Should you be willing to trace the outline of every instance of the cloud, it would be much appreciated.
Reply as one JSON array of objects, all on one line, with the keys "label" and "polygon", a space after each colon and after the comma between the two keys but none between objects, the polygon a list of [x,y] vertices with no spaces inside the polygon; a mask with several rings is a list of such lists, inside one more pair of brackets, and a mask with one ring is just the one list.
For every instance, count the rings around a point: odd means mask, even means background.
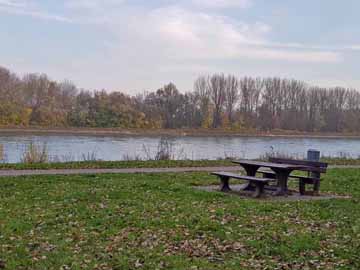
[{"label": "cloud", "polygon": [[19,0],[0,0],[0,11],[10,14],[17,15],[28,16],[40,19],[57,21],[62,22],[70,23],[73,21],[69,18],[61,15],[53,14],[52,14],[37,7],[36,2],[25,1]]},{"label": "cloud", "polygon": [[[128,33],[130,37],[127,39],[129,43],[140,43],[145,45],[147,52],[160,53],[162,57],[169,59],[178,60],[204,61],[205,60],[239,60],[244,58],[266,60],[276,60],[300,62],[324,62],[324,63],[341,61],[341,54],[327,50],[320,50],[301,48],[297,46],[293,46],[271,43],[267,35],[272,31],[269,25],[259,22],[251,24],[235,21],[227,17],[192,11],[175,6],[172,7],[159,8],[147,13],[141,14],[141,21],[136,17],[127,19]],[[113,30],[115,33],[120,26],[115,26]]]},{"label": "cloud", "polygon": [[96,11],[105,10],[105,12],[107,8],[119,7],[126,1],[124,0],[67,0],[65,1],[64,2],[64,6],[69,9],[82,10],[91,10]]},{"label": "cloud", "polygon": [[59,15],[50,14],[42,11],[35,11],[20,9],[5,8],[0,6],[0,10],[9,14],[19,15],[23,15],[32,17],[45,20],[50,20],[55,21],[68,23],[72,23],[73,21],[69,18]]},{"label": "cloud", "polygon": [[276,49],[265,49],[267,48],[255,49],[250,48],[247,50],[245,49],[239,52],[237,56],[245,57],[262,59],[273,60],[282,60],[296,62],[324,63],[338,62],[342,60],[342,56],[338,53],[329,51],[308,51],[310,50],[302,51],[288,51]]},{"label": "cloud", "polygon": [[355,51],[360,51],[360,45],[349,45],[351,46],[347,46],[343,49]]},{"label": "cloud", "polygon": [[99,7],[100,2],[96,0],[70,0],[64,2],[65,7],[71,9],[95,9]]},{"label": "cloud", "polygon": [[192,3],[198,6],[208,8],[247,8],[251,6],[252,5],[252,1],[250,0],[192,0]]},{"label": "cloud", "polygon": [[[190,4],[194,6],[205,8],[216,9],[221,8],[219,9],[228,8],[247,8],[252,6],[252,0],[180,0],[176,2],[180,5]],[[125,3],[131,1],[123,0],[65,0],[64,3],[67,8],[80,9],[102,9],[107,6],[119,6]]]},{"label": "cloud", "polygon": [[[153,9],[135,8],[125,0],[65,0],[62,5],[64,9],[64,15],[51,14],[39,5],[40,2],[20,0],[0,0],[0,11],[12,14],[30,16],[40,19],[51,20],[67,23],[96,24],[102,25],[113,34],[112,46],[106,48],[119,55],[125,51],[129,52],[142,50],[143,57],[153,59],[153,55],[146,54],[157,54],[157,58],[166,61],[172,60],[183,61],[239,60],[243,59],[272,60],[321,63],[338,62],[342,60],[341,49],[352,50],[360,49],[356,46],[344,46],[340,48],[333,48],[295,43],[280,43],[272,42],[269,37],[273,30],[271,26],[262,22],[248,23],[217,14],[201,11],[180,5],[168,6],[161,6]],[[206,8],[221,8],[234,7],[245,8],[251,5],[251,0],[185,0]],[[116,52],[116,43],[119,48]]]},{"label": "cloud", "polygon": [[[346,50],[360,50],[360,46],[344,46],[334,47],[320,46],[297,43],[277,43],[270,40],[269,35],[272,31],[271,26],[262,22],[247,23],[232,19],[228,17],[211,13],[202,12],[183,7],[179,4],[175,6],[162,6],[158,8],[148,10],[144,9],[128,8],[132,5],[125,0],[65,0],[62,5],[65,9],[64,16],[50,13],[39,6],[39,2],[20,0],[0,0],[0,11],[12,14],[29,16],[41,19],[51,20],[68,23],[95,24],[104,24],[117,36],[127,33],[129,37],[128,42],[131,51],[131,44],[141,42],[148,45],[155,44],[154,49],[162,48],[162,55],[171,58],[198,59],[234,59],[249,58],[271,60],[283,60],[300,62],[336,62],[342,60],[341,51]],[[224,8],[233,7],[246,8],[252,5],[252,0],[183,0],[205,8]]]},{"label": "cloud", "polygon": [[0,6],[3,6],[17,8],[25,8],[27,6],[26,2],[25,2],[21,0],[0,0]]},{"label": "cloud", "polygon": [[299,43],[281,43],[271,42],[267,42],[261,45],[268,47],[281,48],[297,49],[310,50],[324,50],[337,52],[352,51],[356,51],[360,50],[360,45],[334,45],[330,46],[324,45],[315,45]]}]

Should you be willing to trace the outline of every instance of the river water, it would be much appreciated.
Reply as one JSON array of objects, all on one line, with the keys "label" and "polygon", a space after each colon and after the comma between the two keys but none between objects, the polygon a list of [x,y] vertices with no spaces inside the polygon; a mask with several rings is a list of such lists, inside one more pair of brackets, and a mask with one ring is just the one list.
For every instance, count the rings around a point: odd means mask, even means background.
[{"label": "river water", "polygon": [[[257,158],[265,155],[268,153],[279,153],[283,155],[289,155],[300,158],[305,157],[308,149],[315,149],[320,150],[323,156],[342,157],[360,157],[360,139],[338,138],[305,138],[263,137],[205,137],[173,137],[167,138],[171,145],[173,157],[177,159],[190,159],[194,160],[205,159],[215,159],[227,157],[250,158]],[[0,144],[2,144],[5,152],[6,162],[13,163],[19,162],[28,145],[32,142],[38,145],[46,144],[50,158],[53,160],[64,161],[77,161],[94,158],[101,160],[111,161],[138,158],[147,159],[155,156],[158,151],[160,137],[118,137],[78,136],[60,136],[46,135],[38,136],[0,135]]]}]

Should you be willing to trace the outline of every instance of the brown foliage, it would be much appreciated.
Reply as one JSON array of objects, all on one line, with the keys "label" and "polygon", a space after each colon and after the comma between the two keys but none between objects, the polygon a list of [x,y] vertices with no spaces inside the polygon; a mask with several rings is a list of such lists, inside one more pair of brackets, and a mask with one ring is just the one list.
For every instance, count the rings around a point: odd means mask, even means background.
[{"label": "brown foliage", "polygon": [[347,89],[339,87],[331,88],[311,87],[301,81],[277,78],[252,78],[248,77],[238,78],[232,75],[216,74],[209,76],[201,76],[194,82],[194,92],[181,93],[173,83],[168,84],[154,92],[145,93],[134,97],[120,92],[93,91],[78,91],[77,87],[69,81],[57,82],[50,79],[44,74],[29,74],[21,78],[4,68],[0,68],[0,126],[89,127],[112,128],[216,128],[259,129],[267,131],[276,129],[312,132],[316,131],[329,132],[360,132],[360,93],[354,89]]}]

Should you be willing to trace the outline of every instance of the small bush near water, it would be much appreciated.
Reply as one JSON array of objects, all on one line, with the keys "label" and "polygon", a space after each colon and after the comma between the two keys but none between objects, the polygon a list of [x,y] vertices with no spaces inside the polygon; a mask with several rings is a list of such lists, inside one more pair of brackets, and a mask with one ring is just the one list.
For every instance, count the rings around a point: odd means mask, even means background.
[{"label": "small bush near water", "polygon": [[26,148],[21,158],[21,162],[24,163],[28,164],[37,163],[48,163],[49,161],[48,149],[46,144],[40,145],[34,144],[36,143],[31,142]]}]

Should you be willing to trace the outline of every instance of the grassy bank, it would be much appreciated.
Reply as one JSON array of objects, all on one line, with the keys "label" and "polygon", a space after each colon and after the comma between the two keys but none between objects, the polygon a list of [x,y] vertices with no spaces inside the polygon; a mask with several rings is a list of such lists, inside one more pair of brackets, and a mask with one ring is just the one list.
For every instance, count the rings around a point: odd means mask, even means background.
[{"label": "grassy bank", "polygon": [[254,200],[245,200],[220,194],[194,190],[191,186],[218,182],[212,177],[203,173],[175,174],[73,176],[3,178],[0,183],[0,264],[9,269],[208,269],[360,269],[360,206],[360,170],[329,170],[322,184],[322,191],[353,195],[353,199],[304,202],[266,202]]},{"label": "grassy bank", "polygon": [[19,170],[25,170],[29,169],[33,170],[60,169],[94,169],[135,168],[158,168],[181,167],[195,167],[228,166],[233,166],[230,160],[201,160],[197,161],[187,160],[182,161],[168,160],[161,160],[159,161],[91,161],[55,163],[36,163],[28,164],[24,163],[12,164],[0,164],[0,170],[6,170],[10,169]]},{"label": "grassy bank", "polygon": [[[161,160],[159,161],[93,161],[71,162],[47,163],[36,163],[28,164],[24,163],[12,164],[0,164],[0,170],[35,170],[58,169],[93,169],[136,168],[159,168],[182,167],[200,167],[223,166],[235,166],[230,160],[185,160],[181,161],[171,160]],[[334,158],[324,158],[321,160],[328,163],[331,165],[360,165],[360,159]]]}]

